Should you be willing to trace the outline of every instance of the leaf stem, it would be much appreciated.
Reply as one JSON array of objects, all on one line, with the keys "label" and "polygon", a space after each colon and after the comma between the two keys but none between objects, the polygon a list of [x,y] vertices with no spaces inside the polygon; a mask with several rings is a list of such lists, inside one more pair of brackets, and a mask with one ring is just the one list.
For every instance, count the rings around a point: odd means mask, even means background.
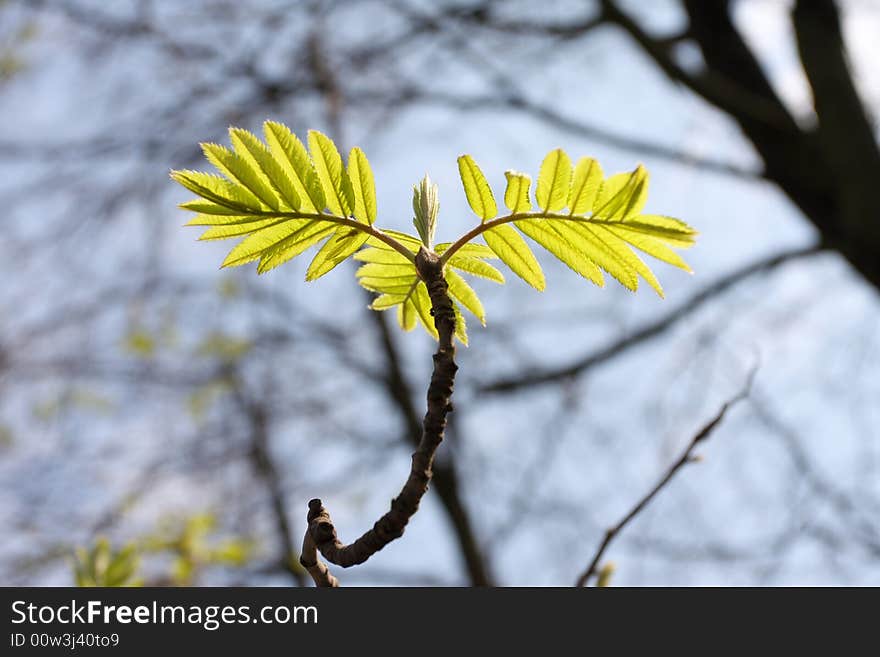
[{"label": "leaf stem", "polygon": [[383,231],[371,225],[350,218],[322,212],[318,213],[290,212],[256,212],[250,211],[249,215],[270,218],[274,217],[295,219],[299,218],[325,221],[351,227],[366,233],[383,242],[407,258],[410,262],[415,263],[415,255],[401,243]]},{"label": "leaf stem", "polygon": [[520,220],[533,219],[553,219],[589,223],[597,223],[602,220],[592,216],[588,217],[557,213],[539,211],[537,212],[527,212],[513,213],[496,218],[478,225],[466,233],[450,246],[441,256],[441,262],[446,263],[452,255],[465,245],[481,234],[497,226]]}]

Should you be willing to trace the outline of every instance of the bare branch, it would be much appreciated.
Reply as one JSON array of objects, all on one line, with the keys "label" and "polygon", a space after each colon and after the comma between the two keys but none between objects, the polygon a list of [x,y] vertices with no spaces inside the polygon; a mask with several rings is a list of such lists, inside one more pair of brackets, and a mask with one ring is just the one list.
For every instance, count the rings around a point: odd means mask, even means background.
[{"label": "bare branch", "polygon": [[319,499],[310,500],[307,518],[309,525],[307,530],[319,551],[330,562],[343,567],[350,567],[364,562],[390,542],[402,536],[409,519],[415,514],[431,480],[434,456],[444,436],[448,414],[452,409],[451,400],[456,369],[454,344],[455,316],[440,258],[421,248],[416,258],[416,265],[420,278],[425,282],[432,305],[432,312],[439,337],[439,345],[434,357],[434,369],[427,395],[427,411],[423,422],[422,437],[412,459],[411,472],[400,493],[391,503],[391,509],[376,522],[372,528],[351,544],[345,545],[339,540],[331,518]]},{"label": "bare branch", "polygon": [[307,530],[304,536],[302,549],[300,557],[300,563],[307,571],[312,578],[317,587],[339,587],[339,581],[335,576],[331,574],[327,566],[320,560],[315,543],[309,530]]},{"label": "bare branch", "polygon": [[723,404],[716,416],[703,426],[690,442],[678,460],[673,463],[655,486],[617,523],[606,531],[605,535],[586,570],[581,574],[576,583],[577,588],[586,586],[593,575],[597,574],[600,561],[610,544],[615,538],[650,502],[674,477],[685,465],[695,461],[693,453],[699,444],[709,437],[723,419],[730,408],[737,403],[748,396],[757,370],[753,368],[748,375],[745,385],[739,393]]},{"label": "bare branch", "polygon": [[[462,498],[460,481],[458,471],[452,458],[433,466],[433,484],[453,528],[472,586],[492,586],[494,581],[489,564],[476,536],[471,515]],[[385,362],[385,375],[382,380],[389,397],[397,408],[404,422],[406,435],[416,448],[419,442],[421,429],[420,419],[413,401],[410,384],[405,375],[394,336],[387,322],[387,314],[373,311],[367,308],[366,312],[378,331]]]}]

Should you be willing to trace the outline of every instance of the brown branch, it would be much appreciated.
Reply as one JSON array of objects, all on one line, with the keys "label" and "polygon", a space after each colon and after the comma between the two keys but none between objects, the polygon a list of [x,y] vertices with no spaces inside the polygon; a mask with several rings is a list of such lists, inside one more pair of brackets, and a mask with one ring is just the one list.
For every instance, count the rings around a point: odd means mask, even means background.
[{"label": "brown branch", "polygon": [[625,337],[597,351],[564,366],[529,372],[516,376],[482,384],[479,388],[480,393],[508,393],[527,387],[543,385],[573,378],[616,357],[629,349],[660,335],[716,297],[742,281],[754,275],[768,272],[789,261],[819,253],[823,247],[815,245],[787,250],[749,264],[719,278],[702,289],[669,313]]},{"label": "brown branch", "polygon": [[792,21],[797,41],[799,56],[813,95],[813,103],[818,119],[817,134],[820,147],[828,162],[837,187],[842,221],[854,234],[866,236],[860,242],[872,250],[880,240],[880,225],[877,221],[880,203],[873,191],[880,177],[880,147],[875,139],[875,128],[868,110],[860,97],[850,69],[837,6],[833,0],[798,0],[792,13]]},{"label": "brown branch", "polygon": [[693,438],[678,460],[673,463],[655,486],[617,523],[606,531],[603,539],[585,571],[581,574],[576,583],[577,588],[587,586],[590,578],[598,573],[598,566],[608,547],[616,537],[650,502],[674,477],[685,465],[697,460],[693,454],[698,445],[708,438],[723,419],[730,408],[749,395],[756,370],[754,367],[750,372],[744,386],[740,392],[723,404],[716,416],[703,426]]},{"label": "brown branch", "polygon": [[300,563],[306,570],[312,578],[317,587],[339,587],[339,581],[335,576],[331,574],[327,566],[319,559],[315,543],[310,532],[306,531],[304,537],[300,559]]},{"label": "brown branch", "polygon": [[[698,75],[692,75],[677,64],[671,55],[668,40],[653,38],[611,0],[601,0],[602,12],[607,21],[618,26],[628,33],[631,37],[669,78],[680,83],[715,106],[740,119],[754,121],[769,127],[793,134],[797,133],[796,123],[775,93],[733,25],[728,13],[728,2],[724,0],[707,3],[700,0],[696,3],[685,2],[691,23],[688,35],[696,38],[708,59],[706,52],[707,43],[700,40],[700,28],[709,23],[717,36],[724,39],[730,62],[735,58],[740,70],[735,67],[725,68],[710,60],[711,66]],[[712,6],[691,8],[691,4]]]},{"label": "brown branch", "polygon": [[363,563],[389,543],[401,536],[410,518],[415,514],[431,480],[434,455],[443,439],[448,414],[452,409],[451,400],[456,369],[454,344],[455,316],[440,258],[422,248],[416,258],[416,267],[421,279],[425,282],[432,305],[432,312],[439,337],[439,345],[434,357],[434,368],[427,394],[427,411],[423,420],[422,437],[412,459],[411,471],[399,495],[392,500],[391,507],[366,533],[349,545],[343,544],[339,539],[329,514],[318,498],[309,502],[307,533],[326,560],[339,566],[348,567]]},{"label": "brown branch", "polygon": [[[475,586],[494,586],[494,579],[488,561],[476,536],[471,515],[462,498],[460,482],[455,462],[450,458],[446,462],[434,464],[432,483],[452,526],[471,584]],[[382,380],[389,396],[397,408],[404,423],[406,439],[411,441],[414,447],[418,446],[422,432],[421,421],[411,393],[411,386],[404,373],[394,336],[387,322],[387,314],[366,309],[370,320],[374,323],[379,334],[381,346],[385,359],[385,374]]]}]

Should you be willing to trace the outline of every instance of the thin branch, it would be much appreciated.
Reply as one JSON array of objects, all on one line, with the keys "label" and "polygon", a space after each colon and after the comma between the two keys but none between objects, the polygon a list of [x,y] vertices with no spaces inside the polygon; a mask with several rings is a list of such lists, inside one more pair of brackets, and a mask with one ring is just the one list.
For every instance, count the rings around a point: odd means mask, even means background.
[{"label": "thin branch", "polygon": [[701,428],[691,441],[678,460],[672,464],[656,485],[617,523],[606,531],[605,535],[586,570],[581,574],[576,583],[577,588],[586,586],[593,575],[597,574],[599,564],[607,549],[615,538],[650,502],[674,477],[684,466],[697,460],[693,454],[698,445],[708,438],[723,419],[730,408],[738,402],[748,397],[757,368],[753,368],[749,373],[745,385],[739,393],[723,404],[717,415]]},{"label": "thin branch", "polygon": [[[365,233],[372,237],[381,241],[401,254],[411,262],[415,260],[414,254],[401,243],[390,235],[370,224],[359,221],[353,218],[340,216],[325,212],[314,213],[295,211],[289,212],[256,210],[238,205],[234,202],[219,198],[202,197],[212,202],[240,212],[244,215],[269,219],[273,218],[278,219],[278,223],[293,219],[308,219],[316,221],[323,221],[349,227]],[[210,224],[191,224],[201,226],[210,226]],[[180,182],[177,178],[173,178],[178,182]]]},{"label": "thin branch", "polygon": [[[477,539],[471,514],[462,497],[461,485],[455,461],[450,458],[446,462],[433,464],[433,485],[452,525],[472,586],[493,586],[494,580],[488,560]],[[405,375],[399,352],[391,330],[387,323],[387,314],[366,309],[369,318],[375,325],[380,338],[382,352],[385,358],[385,374],[382,378],[382,382],[405,424],[406,439],[411,441],[414,447],[418,447],[421,431],[421,421],[411,393],[411,386]]]},{"label": "thin branch", "polygon": [[[669,78],[683,84],[693,92],[724,111],[736,117],[760,122],[768,126],[790,133],[797,134],[797,125],[758,68],[753,69],[754,59],[745,59],[749,54],[745,47],[738,48],[743,44],[727,14],[727,2],[702,3],[713,5],[707,13],[722,25],[714,24],[718,30],[724,27],[724,36],[738,47],[736,53],[753,84],[744,84],[739,78],[725,75],[721,68],[710,68],[697,75],[692,75],[677,64],[671,55],[666,41],[653,38],[625,13],[618,8],[614,0],[601,0],[602,10],[605,19],[626,31],[631,37]],[[692,30],[698,17],[689,8]]]},{"label": "thin branch", "polygon": [[480,393],[509,393],[523,388],[553,383],[578,376],[590,369],[614,358],[631,348],[660,335],[696,311],[709,301],[742,281],[755,275],[768,272],[787,262],[819,253],[824,248],[818,244],[779,252],[773,256],[753,262],[723,276],[708,285],[669,313],[620,340],[616,341],[601,349],[564,366],[529,372],[509,378],[504,378],[482,384],[479,388]]},{"label": "thin branch", "polygon": [[391,501],[391,509],[376,522],[372,528],[351,544],[345,545],[339,539],[329,514],[319,498],[309,501],[307,533],[326,560],[339,566],[348,567],[363,563],[389,543],[401,536],[410,518],[415,514],[432,478],[432,465],[436,451],[443,439],[447,421],[447,415],[452,409],[451,400],[456,369],[454,340],[455,314],[439,257],[421,248],[416,258],[416,267],[421,279],[425,282],[432,305],[432,312],[439,337],[439,345],[434,357],[434,368],[427,394],[427,410],[422,427],[422,437],[412,459],[411,471],[399,495]]},{"label": "thin branch", "polygon": [[616,225],[627,225],[622,221],[611,221],[595,214],[588,216],[576,215],[572,213],[562,213],[540,210],[533,212],[516,212],[505,215],[480,223],[462,236],[445,250],[441,257],[441,263],[447,262],[457,251],[483,233],[496,227],[505,224],[523,220],[533,220],[540,219],[562,221],[585,224]]},{"label": "thin branch", "polygon": [[312,578],[317,587],[338,587],[339,583],[338,579],[330,573],[329,569],[319,558],[316,546],[310,531],[306,531],[303,539],[303,543],[300,558],[300,563],[306,570]]}]

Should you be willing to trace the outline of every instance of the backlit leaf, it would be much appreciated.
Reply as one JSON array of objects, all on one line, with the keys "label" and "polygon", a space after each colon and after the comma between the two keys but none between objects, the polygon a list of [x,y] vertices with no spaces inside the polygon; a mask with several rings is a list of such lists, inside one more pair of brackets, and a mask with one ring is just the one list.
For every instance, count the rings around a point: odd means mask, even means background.
[{"label": "backlit leaf", "polygon": [[516,274],[539,291],[545,289],[545,279],[540,266],[525,241],[510,225],[503,224],[493,227],[482,234],[487,244],[500,259]]},{"label": "backlit leaf", "polygon": [[309,149],[319,181],[323,190],[327,205],[331,212],[340,216],[350,216],[354,208],[354,192],[347,172],[343,166],[342,159],[333,141],[321,132],[311,129],[308,134]]},{"label": "backlit leaf", "polygon": [[470,155],[463,155],[458,158],[458,165],[461,179],[468,202],[474,213],[485,222],[497,215],[497,206],[490,187],[482,171]]},{"label": "backlit leaf", "polygon": [[538,206],[548,212],[557,212],[563,209],[568,201],[572,176],[572,166],[568,155],[561,149],[556,149],[547,154],[541,165],[535,195]]},{"label": "backlit leaf", "polygon": [[507,180],[507,185],[504,198],[505,204],[512,213],[522,213],[531,210],[531,203],[529,195],[531,179],[528,175],[514,171],[509,170],[504,173]]}]

